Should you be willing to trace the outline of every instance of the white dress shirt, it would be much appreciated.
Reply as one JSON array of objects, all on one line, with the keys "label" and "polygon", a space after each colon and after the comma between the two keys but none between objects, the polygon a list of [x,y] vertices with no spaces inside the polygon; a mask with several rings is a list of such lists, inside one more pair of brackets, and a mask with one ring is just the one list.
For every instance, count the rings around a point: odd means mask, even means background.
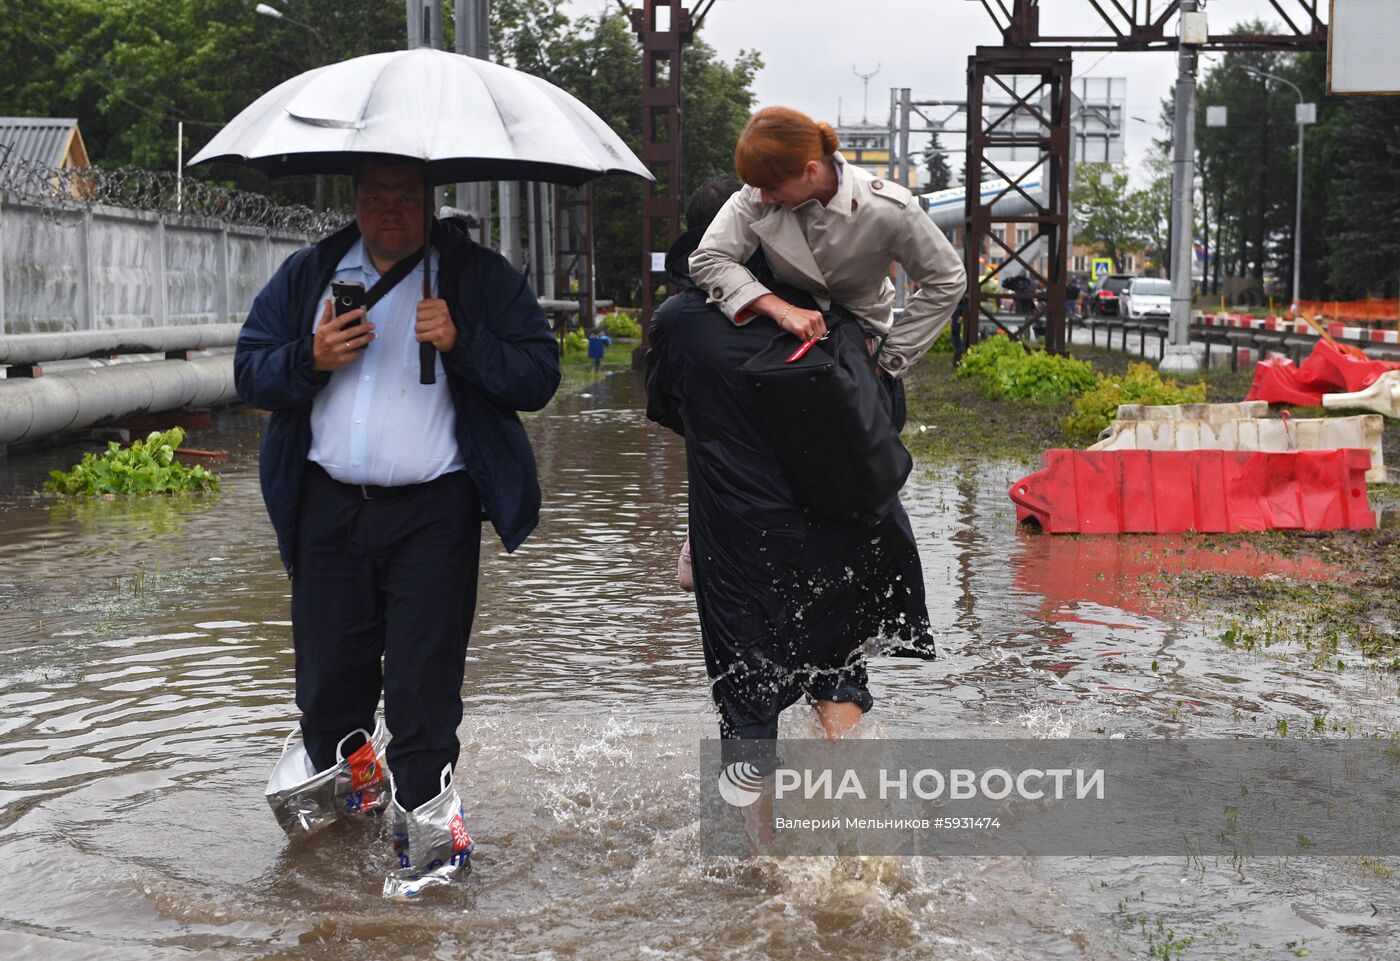
[{"label": "white dress shirt", "polygon": [[[415,338],[416,308],[421,298],[424,265],[420,263],[370,310],[367,317],[375,326],[375,338],[354,360],[333,372],[328,384],[314,397],[311,415],[312,442],[308,457],[343,483],[394,486],[422,483],[465,467],[456,438],[456,416],[440,355],[436,352],[436,384],[428,386],[419,384],[419,344]],[[360,239],[338,263],[332,280],[363,282],[367,291],[381,278]],[[317,306],[317,326],[330,292],[329,284]],[[435,286],[436,291],[436,253],[432,254]]]}]

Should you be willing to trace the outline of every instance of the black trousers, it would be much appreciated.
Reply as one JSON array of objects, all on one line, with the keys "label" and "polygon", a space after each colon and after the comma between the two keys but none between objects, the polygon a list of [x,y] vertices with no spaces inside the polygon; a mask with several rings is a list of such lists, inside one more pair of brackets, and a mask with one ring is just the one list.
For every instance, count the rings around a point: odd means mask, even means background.
[{"label": "black trousers", "polygon": [[[367,498],[360,488],[335,482],[317,465],[309,463],[298,514],[297,546],[292,584],[292,615],[296,673],[296,696],[306,748],[318,771],[336,764],[336,743],[358,727],[370,731],[382,689],[390,741],[387,758],[399,804],[409,811],[439,794],[442,767],[456,764],[461,746],[455,733],[462,717],[462,688],[466,651],[476,600],[481,520],[480,495],[465,472],[455,472],[415,489]],[[362,741],[357,737],[346,743],[346,753]]]}]

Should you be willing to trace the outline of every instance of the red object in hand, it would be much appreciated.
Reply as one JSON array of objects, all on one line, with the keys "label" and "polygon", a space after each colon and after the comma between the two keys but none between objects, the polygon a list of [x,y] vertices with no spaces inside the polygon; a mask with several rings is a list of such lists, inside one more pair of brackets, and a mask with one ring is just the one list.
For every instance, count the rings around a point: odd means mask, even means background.
[{"label": "red object in hand", "polygon": [[786,359],[785,363],[793,363],[802,358],[821,338],[815,337],[805,341]]}]

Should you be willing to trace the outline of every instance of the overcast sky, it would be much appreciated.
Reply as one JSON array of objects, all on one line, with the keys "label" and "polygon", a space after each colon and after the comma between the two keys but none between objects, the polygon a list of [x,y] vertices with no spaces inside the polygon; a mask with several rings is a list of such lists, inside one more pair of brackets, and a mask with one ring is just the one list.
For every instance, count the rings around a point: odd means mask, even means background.
[{"label": "overcast sky", "polygon": [[[862,82],[852,71],[880,71],[870,82],[869,120],[886,121],[891,87],[911,87],[913,99],[966,100],[967,59],[977,45],[997,45],[1001,38],[981,3],[966,0],[717,0],[700,33],[727,61],[746,48],[761,52],[765,65],[755,83],[758,106],[783,105],[798,108],[819,119],[835,122],[839,108],[844,120],[860,120],[862,108]],[[1153,140],[1167,135],[1158,125],[1161,100],[1170,96],[1175,74],[1175,56],[1172,52],[1075,54],[1075,76],[1124,77],[1127,81],[1127,115],[1125,142],[1127,161],[1136,173]],[[1107,35],[1111,32],[1086,0],[1041,0],[1041,32]],[[1227,32],[1237,22],[1257,18],[1282,25],[1269,0],[1210,0],[1204,5],[1213,33]],[[575,14],[618,8],[616,0],[568,0],[567,7]],[[1301,25],[1303,8],[1299,0],[1279,0],[1279,4]],[[686,0],[689,9],[698,9],[700,0]],[[1175,34],[1175,17],[1167,30]]]}]

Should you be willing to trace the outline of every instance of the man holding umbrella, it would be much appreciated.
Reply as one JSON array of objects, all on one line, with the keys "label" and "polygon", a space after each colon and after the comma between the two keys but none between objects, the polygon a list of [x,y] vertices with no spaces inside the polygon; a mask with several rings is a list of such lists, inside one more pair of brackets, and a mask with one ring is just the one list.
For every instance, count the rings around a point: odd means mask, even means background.
[{"label": "man holding umbrella", "polygon": [[[519,546],[537,523],[541,499],[532,449],[516,412],[544,407],[560,382],[557,347],[531,287],[504,258],[473,243],[457,221],[432,222],[431,184],[477,180],[532,180],[578,185],[611,172],[653,178],[616,133],[580,101],[543,80],[487,61],[422,48],[369,55],[309,71],[270,90],[234,118],[190,162],[242,163],[269,175],[351,173],[355,182],[354,224],[287,259],[253,304],[235,353],[235,383],[244,400],[273,412],[263,438],[261,472],[264,497],[292,583],[292,614],[303,753],[285,752],[269,784],[268,799],[288,832],[310,831],[341,813],[383,806],[372,785],[381,736],[372,721],[383,689],[398,868],[385,879],[385,896],[405,897],[461,874],[471,850],[462,805],[453,784],[466,645],[475,607],[480,521],[488,517],[508,552]],[[294,811],[281,804],[299,783],[325,787],[334,804],[313,793]],[[277,791],[284,766],[310,778]],[[340,312],[331,307],[333,283],[341,291],[351,298]],[[358,288],[366,307],[351,309]]]},{"label": "man holding umbrella", "polygon": [[[358,282],[370,291],[403,260],[417,260],[424,241],[422,164],[373,157],[356,164],[353,225],[290,257],[256,299],[239,339],[235,361],[237,387],[243,399],[273,412],[264,439],[261,465],[265,497],[291,578],[297,698],[306,750],[318,772],[338,763],[337,744],[352,730],[370,730],[383,686],[399,868],[386,882],[386,894],[414,893],[426,877],[450,877],[464,868],[471,846],[450,772],[458,759],[465,652],[475,605],[481,517],[490,516],[508,551],[519,545],[537,522],[540,496],[530,444],[514,411],[544,407],[560,381],[557,349],[539,303],[522,277],[503,258],[474,244],[449,221],[434,225],[428,268],[436,296],[421,300],[422,261],[400,276],[371,308],[332,314],[331,282]],[[419,383],[419,343],[430,343],[436,352],[435,384]]]}]

